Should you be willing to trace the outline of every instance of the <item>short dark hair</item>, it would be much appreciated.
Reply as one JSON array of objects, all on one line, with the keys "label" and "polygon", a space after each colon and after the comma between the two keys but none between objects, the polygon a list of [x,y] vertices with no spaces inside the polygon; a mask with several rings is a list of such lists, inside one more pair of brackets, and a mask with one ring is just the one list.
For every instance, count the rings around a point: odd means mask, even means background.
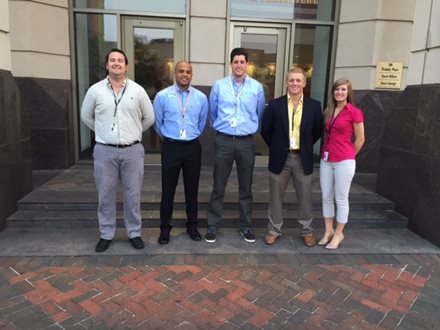
[{"label": "short dark hair", "polygon": [[105,63],[108,63],[109,57],[111,53],[116,52],[121,53],[124,57],[126,66],[127,64],[128,66],[128,59],[126,55],[122,50],[117,48],[114,48],[110,50],[107,54],[105,58]]},{"label": "short dark hair", "polygon": [[242,48],[235,48],[231,51],[230,56],[230,62],[232,63],[235,56],[242,55],[245,57],[246,62],[248,62],[248,53],[246,49]]}]

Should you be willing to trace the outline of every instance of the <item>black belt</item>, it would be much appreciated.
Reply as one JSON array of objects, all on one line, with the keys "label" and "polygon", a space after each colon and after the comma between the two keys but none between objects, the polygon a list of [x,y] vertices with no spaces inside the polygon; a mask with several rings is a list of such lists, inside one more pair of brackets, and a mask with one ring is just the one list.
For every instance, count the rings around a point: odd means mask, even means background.
[{"label": "black belt", "polygon": [[188,143],[192,143],[196,141],[197,141],[197,137],[196,139],[188,140],[179,140],[166,137],[164,137],[164,141],[168,141],[170,142],[186,144]]},{"label": "black belt", "polygon": [[136,141],[130,144],[125,144],[121,145],[111,144],[99,143],[103,145],[112,147],[117,148],[125,148],[130,147],[139,143],[140,143],[140,141]]},{"label": "black belt", "polygon": [[230,138],[237,139],[242,139],[249,138],[253,136],[252,134],[244,135],[231,135],[218,131],[217,132],[218,135]]},{"label": "black belt", "polygon": [[298,154],[300,154],[300,149],[289,149],[289,153]]}]

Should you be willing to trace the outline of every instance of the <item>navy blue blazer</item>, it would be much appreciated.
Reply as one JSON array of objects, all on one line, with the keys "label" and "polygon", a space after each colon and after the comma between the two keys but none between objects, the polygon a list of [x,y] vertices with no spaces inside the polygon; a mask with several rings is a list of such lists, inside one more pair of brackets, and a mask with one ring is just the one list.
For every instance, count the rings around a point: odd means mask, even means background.
[{"label": "navy blue blazer", "polygon": [[[276,174],[280,173],[284,167],[288,154],[289,144],[288,101],[287,94],[269,102],[263,115],[261,130],[261,134],[269,149],[269,162],[268,167],[270,171]],[[304,96],[303,101],[303,108],[300,132],[300,154],[304,172],[307,176],[313,172],[313,145],[321,137],[323,129],[323,119],[322,110],[320,102]]]}]

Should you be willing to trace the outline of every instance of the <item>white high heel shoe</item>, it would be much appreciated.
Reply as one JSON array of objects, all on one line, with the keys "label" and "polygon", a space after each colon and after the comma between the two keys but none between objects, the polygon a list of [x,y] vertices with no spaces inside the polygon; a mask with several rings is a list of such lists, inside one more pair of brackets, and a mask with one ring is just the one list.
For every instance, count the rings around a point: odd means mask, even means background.
[{"label": "white high heel shoe", "polygon": [[342,234],[338,235],[334,234],[332,239],[330,243],[325,246],[326,249],[331,250],[335,250],[339,248],[344,238],[344,235]]},{"label": "white high heel shoe", "polygon": [[328,233],[324,233],[323,237],[321,239],[318,243],[318,245],[322,246],[326,245],[331,241],[334,234],[334,230],[331,231],[331,232],[327,234]]}]

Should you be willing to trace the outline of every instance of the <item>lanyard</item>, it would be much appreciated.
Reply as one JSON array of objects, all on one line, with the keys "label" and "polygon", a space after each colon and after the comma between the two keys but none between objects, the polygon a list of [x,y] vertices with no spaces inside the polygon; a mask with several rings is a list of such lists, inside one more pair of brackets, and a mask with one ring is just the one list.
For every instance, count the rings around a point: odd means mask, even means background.
[{"label": "lanyard", "polygon": [[293,132],[294,130],[295,124],[294,126],[295,120],[295,114],[297,113],[299,105],[301,104],[301,97],[296,107],[294,106],[292,98],[289,98],[289,100],[292,106],[292,114],[291,123],[292,127],[291,131]]},{"label": "lanyard", "polygon": [[342,109],[341,110],[335,118],[334,114],[336,109],[336,107],[333,111],[330,119],[329,128],[327,135],[327,140],[329,143],[331,133],[334,125],[337,119],[344,108]]},{"label": "lanyard", "polygon": [[293,101],[292,103],[292,122],[291,120],[292,127],[292,131],[296,130],[295,129],[295,115],[297,112],[299,105],[299,103],[295,108],[293,105]]},{"label": "lanyard", "polygon": [[233,98],[234,104],[235,109],[237,104],[237,103],[240,97],[243,93],[247,86],[245,83],[245,81],[243,81],[243,85],[244,85],[240,91],[239,91],[238,95],[236,95],[235,90],[233,86],[232,76],[230,76],[230,81],[229,79],[230,85],[230,87]]},{"label": "lanyard", "polygon": [[113,89],[111,82],[110,85],[111,88],[113,93],[115,105],[114,116],[115,118],[116,116],[118,106],[122,99],[124,95],[127,85],[128,85],[128,81],[125,81],[125,84],[120,98],[118,99],[116,94],[114,90]]},{"label": "lanyard", "polygon": [[189,106],[192,91],[190,87],[189,88],[189,92],[185,106],[184,108],[180,98],[180,97],[176,88],[176,85],[174,85],[174,91],[180,108],[182,116],[182,121],[185,122],[185,114]]}]

